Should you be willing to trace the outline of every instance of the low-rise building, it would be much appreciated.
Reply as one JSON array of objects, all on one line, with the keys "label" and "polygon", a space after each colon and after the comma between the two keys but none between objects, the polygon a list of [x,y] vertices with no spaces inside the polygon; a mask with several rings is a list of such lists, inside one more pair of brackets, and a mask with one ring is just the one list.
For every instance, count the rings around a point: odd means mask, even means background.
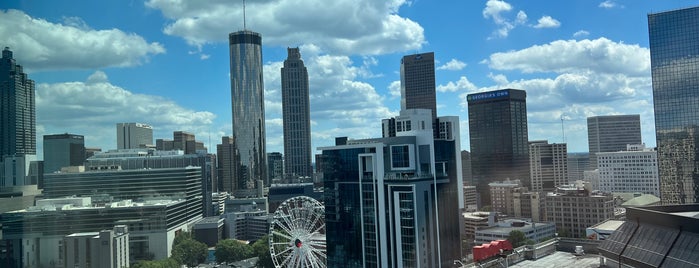
[{"label": "low-rise building", "polygon": [[118,225],[110,230],[103,230],[99,232],[76,233],[65,236],[59,250],[64,261],[64,267],[106,268],[120,268],[129,266],[129,234],[127,225]]},{"label": "low-rise building", "polygon": [[214,247],[219,241],[223,239],[224,223],[224,219],[217,216],[210,217],[204,218],[195,223],[192,229],[195,240],[204,243],[210,247]]},{"label": "low-rise building", "polygon": [[479,228],[475,231],[475,244],[479,244],[488,243],[492,241],[503,239],[508,239],[511,231],[520,231],[525,234],[525,237],[537,243],[549,238],[555,237],[556,233],[556,229],[554,223],[540,223],[517,219],[508,219],[496,222],[494,226],[491,226]]},{"label": "low-rise building", "polygon": [[589,183],[582,184],[578,183],[572,185],[557,187],[556,192],[548,193],[545,200],[546,212],[546,221],[555,223],[559,236],[575,237],[577,238],[586,236],[586,228],[597,224],[606,220],[615,218],[615,212],[614,199],[612,195],[600,192],[591,192]]},{"label": "low-rise building", "polygon": [[625,222],[621,220],[607,220],[605,221],[590,227],[586,228],[586,238],[594,240],[605,240]]}]

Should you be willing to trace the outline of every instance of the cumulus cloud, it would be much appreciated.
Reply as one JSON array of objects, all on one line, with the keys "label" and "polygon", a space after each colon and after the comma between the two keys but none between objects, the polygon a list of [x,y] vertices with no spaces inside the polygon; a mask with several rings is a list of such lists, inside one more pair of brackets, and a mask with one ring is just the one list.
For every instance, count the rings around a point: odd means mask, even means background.
[{"label": "cumulus cloud", "polygon": [[388,91],[391,97],[391,99],[396,99],[401,97],[401,82],[399,81],[392,81],[388,88]]},{"label": "cumulus cloud", "polygon": [[450,61],[445,64],[441,66],[437,67],[437,70],[445,70],[456,71],[461,70],[467,66],[467,64],[463,62],[456,59],[451,59]]},{"label": "cumulus cloud", "polygon": [[549,16],[542,16],[538,21],[538,23],[532,27],[536,28],[557,28],[559,27],[561,23],[557,20]]},{"label": "cumulus cloud", "polygon": [[573,35],[573,37],[577,38],[584,37],[588,36],[590,33],[588,31],[584,30],[580,30],[576,32]]},{"label": "cumulus cloud", "polygon": [[96,30],[90,28],[82,19],[75,17],[69,17],[63,18],[63,23],[56,23],[38,18],[34,18],[18,10],[0,11],[0,39],[15,52],[16,58],[29,70],[84,69],[94,69],[106,67],[125,67],[139,65],[149,60],[149,56],[165,53],[165,48],[157,42],[149,42],[137,34],[124,32],[118,29]]},{"label": "cumulus cloud", "polygon": [[105,149],[111,149],[115,148],[116,135],[114,131],[115,124],[119,122],[140,122],[149,124],[154,126],[157,137],[169,137],[174,130],[191,131],[201,137],[209,133],[209,129],[215,117],[213,113],[206,111],[197,111],[183,107],[173,101],[163,97],[143,94],[137,94],[109,82],[106,74],[101,71],[96,71],[83,82],[43,83],[38,84],[36,92],[37,124],[48,134],[62,133],[67,132],[85,135],[88,146],[96,146]]},{"label": "cumulus cloud", "polygon": [[601,2],[598,6],[598,7],[608,9],[610,9],[618,7],[623,8],[623,6],[616,3],[615,1],[611,0],[607,0],[603,2]]},{"label": "cumulus cloud", "polygon": [[543,45],[537,45],[517,51],[495,53],[490,56],[488,61],[489,67],[498,70],[519,70],[525,73],[544,72],[553,72],[557,73],[590,71],[609,74],[622,73],[633,76],[648,76],[650,72],[650,61],[649,50],[638,45],[631,45],[620,42],[614,42],[605,38],[601,38],[593,40],[559,40]]},{"label": "cumulus cloud", "polygon": [[474,91],[478,88],[464,76],[461,76],[459,80],[455,82],[451,81],[444,85],[438,85],[436,89],[439,92],[446,92],[467,91],[472,92],[470,91]]},{"label": "cumulus cloud", "polygon": [[[424,29],[416,22],[397,14],[400,6],[409,6],[409,2],[403,0],[383,1],[361,0],[345,0],[320,3],[309,0],[278,0],[274,1],[250,1],[246,3],[247,28],[263,34],[263,44],[285,46],[289,44],[303,44],[312,43],[323,49],[325,53],[351,55],[357,54],[374,55],[420,49],[425,42]],[[243,28],[242,2],[213,0],[197,1],[162,0],[150,0],[145,3],[147,7],[160,10],[165,17],[173,21],[163,28],[166,34],[184,38],[189,44],[200,47],[205,44],[226,41],[229,33]],[[289,12],[295,10],[303,12]]]}]

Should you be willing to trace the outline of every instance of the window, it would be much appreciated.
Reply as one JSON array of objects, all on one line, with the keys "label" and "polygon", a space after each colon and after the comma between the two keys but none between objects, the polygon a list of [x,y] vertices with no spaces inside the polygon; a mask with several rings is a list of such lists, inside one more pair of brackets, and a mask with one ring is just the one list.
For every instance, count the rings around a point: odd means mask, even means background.
[{"label": "window", "polygon": [[410,145],[395,145],[391,147],[391,158],[392,168],[410,168]]}]

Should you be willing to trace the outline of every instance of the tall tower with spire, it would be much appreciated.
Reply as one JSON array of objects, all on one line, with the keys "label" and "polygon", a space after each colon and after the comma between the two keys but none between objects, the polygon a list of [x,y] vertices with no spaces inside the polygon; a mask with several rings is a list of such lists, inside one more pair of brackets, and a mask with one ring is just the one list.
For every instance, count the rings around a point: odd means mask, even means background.
[{"label": "tall tower with spire", "polygon": [[299,48],[288,48],[288,57],[284,62],[284,66],[281,70],[281,81],[283,120],[284,144],[284,163],[286,178],[294,180],[300,177],[310,177],[313,175],[311,164],[311,143],[310,120],[309,87],[308,73],[300,54]]},{"label": "tall tower with spire", "polygon": [[266,153],[265,145],[266,141],[265,135],[264,96],[261,37],[259,33],[245,29],[229,34],[231,91],[232,101],[232,139],[234,143],[234,151],[236,162],[232,167],[232,189],[224,189],[228,191],[235,191],[252,189],[256,187],[256,182],[261,180],[266,185],[270,185],[267,176]]}]

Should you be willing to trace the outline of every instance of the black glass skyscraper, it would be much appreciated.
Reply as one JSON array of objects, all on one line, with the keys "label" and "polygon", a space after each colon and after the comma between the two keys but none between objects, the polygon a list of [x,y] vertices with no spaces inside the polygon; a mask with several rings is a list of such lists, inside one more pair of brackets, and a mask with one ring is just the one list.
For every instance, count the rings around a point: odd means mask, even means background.
[{"label": "black glass skyscraper", "polygon": [[299,48],[288,48],[288,57],[284,62],[284,66],[281,70],[281,80],[283,119],[284,147],[284,172],[289,179],[295,179],[299,177],[311,177],[313,174],[311,164],[311,143],[310,120],[309,87],[308,73],[300,54]]},{"label": "black glass skyscraper", "polygon": [[434,52],[420,54],[406,55],[401,60],[400,72],[401,84],[401,110],[412,109],[431,109],[433,118],[437,117],[436,105],[435,82],[435,73]]},{"label": "black glass skyscraper", "polygon": [[233,184],[234,190],[242,190],[255,188],[255,181],[262,180],[265,184],[269,184],[267,177],[265,129],[263,71],[261,43],[261,35],[255,32],[244,30],[229,34],[230,58],[230,70],[232,105],[232,136],[237,163],[233,165]]},{"label": "black glass skyscraper", "polygon": [[491,201],[488,183],[508,179],[520,179],[526,187],[530,187],[529,155],[528,144],[526,97],[526,91],[514,89],[500,90],[471,94],[467,96],[468,105],[469,127],[471,155],[472,181],[481,197],[481,205],[490,205]]},{"label": "black glass skyscraper", "polygon": [[690,8],[650,14],[648,16],[649,36],[655,121],[657,143],[661,201],[666,204],[699,203],[699,7]]},{"label": "black glass skyscraper", "polygon": [[11,50],[6,46],[2,52],[2,58],[0,61],[0,156],[15,155],[15,156],[32,155],[36,155],[36,128],[35,105],[35,85],[33,80],[28,79],[27,74],[23,72],[22,66],[16,63]]}]

